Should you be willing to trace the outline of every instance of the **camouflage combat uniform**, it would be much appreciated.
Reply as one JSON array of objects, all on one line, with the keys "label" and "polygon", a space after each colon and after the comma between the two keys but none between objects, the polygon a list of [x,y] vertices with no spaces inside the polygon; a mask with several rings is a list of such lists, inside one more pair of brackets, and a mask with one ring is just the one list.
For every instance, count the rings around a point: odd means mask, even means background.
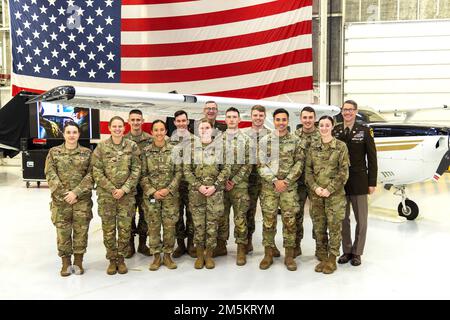
[{"label": "camouflage combat uniform", "polygon": [[231,135],[226,132],[223,135],[224,151],[224,163],[231,165],[231,173],[228,179],[235,184],[232,190],[224,192],[224,213],[219,220],[218,233],[218,239],[225,241],[229,239],[229,218],[231,206],[233,207],[234,221],[235,228],[234,235],[236,244],[247,244],[248,240],[247,219],[246,215],[248,210],[250,198],[248,192],[248,180],[252,167],[249,163],[249,138],[239,131],[235,134]]},{"label": "camouflage combat uniform", "polygon": [[[191,212],[189,208],[189,186],[187,182],[184,178],[183,173],[179,185],[179,218],[176,224],[176,239],[184,239],[187,237],[192,240],[194,236],[194,229]],[[182,167],[184,162],[183,160],[185,156],[189,158],[192,147],[196,138],[191,132],[186,138],[179,136],[175,133],[170,137],[170,144],[175,147],[174,149],[178,159],[181,166],[181,170],[183,171]],[[184,220],[184,212],[186,212],[186,223]]]},{"label": "camouflage combat uniform", "polygon": [[[92,217],[92,200],[91,200],[93,184],[92,171],[90,166],[91,154],[91,150],[78,145],[74,150],[65,149],[65,144],[49,149],[45,165],[45,172],[51,193],[52,200],[51,205],[51,219],[57,230],[57,237],[58,255],[61,257],[69,257],[73,254],[85,254],[87,245],[89,224]],[[77,202],[71,205],[64,201],[65,193],[71,191],[77,195]]]},{"label": "camouflage combat uniform", "polygon": [[[305,169],[298,181],[298,192],[300,209],[299,213],[296,218],[297,231],[296,236],[296,247],[300,247],[301,240],[303,239],[304,230],[303,225],[304,213],[304,209],[306,201],[309,195],[309,190],[305,183]],[[317,128],[314,128],[314,132],[306,133],[300,128],[295,133],[302,141],[305,147],[305,151],[306,155],[309,153],[309,149],[312,143],[320,143],[321,137],[319,132]],[[313,231],[313,239],[315,239],[314,230]]]},{"label": "camouflage combat uniform", "polygon": [[247,212],[247,217],[248,237],[251,238],[255,230],[255,217],[257,208],[257,204],[258,198],[260,198],[262,186],[262,180],[259,175],[257,170],[258,156],[258,148],[260,139],[269,133],[271,131],[265,127],[258,132],[254,131],[251,127],[242,129],[242,132],[248,136],[250,141],[250,157],[249,161],[252,167],[249,177],[248,189],[249,197],[249,208]]},{"label": "camouflage combat uniform", "polygon": [[[126,255],[131,233],[131,222],[133,215],[133,209],[135,205],[136,186],[139,180],[141,168],[140,153],[139,149],[135,142],[124,138],[121,143],[117,145],[113,144],[112,137],[99,143],[94,152],[92,157],[93,169],[93,176],[97,185],[98,205],[98,211],[102,220],[102,224],[104,244],[107,252],[106,256],[109,260],[123,257]],[[122,189],[125,193],[121,199],[117,200],[113,198],[112,193],[113,189]],[[118,233],[117,241],[116,238],[116,228]]]},{"label": "camouflage combat uniform", "polygon": [[[311,216],[316,237],[316,241],[319,255],[331,254],[338,257],[340,249],[342,221],[344,217],[346,201],[344,187],[349,175],[349,164],[348,151],[346,145],[334,137],[330,143],[319,143],[311,145],[307,158],[306,167],[306,184],[310,190],[309,194],[311,202]],[[319,187],[325,188],[332,194],[327,198],[316,196],[315,190]]]},{"label": "camouflage combat uniform", "polygon": [[[189,184],[189,204],[193,219],[194,227],[194,244],[198,247],[205,247],[211,251],[217,246],[218,220],[224,213],[223,192],[225,183],[229,176],[231,171],[231,165],[221,164],[222,152],[221,146],[216,147],[216,141],[206,144],[197,141],[193,147],[190,164],[185,163],[183,168],[185,179]],[[215,186],[216,191],[211,197],[206,197],[198,191],[200,185],[211,186]]]},{"label": "camouflage combat uniform", "polygon": [[[146,221],[144,212],[143,207],[143,192],[141,187],[138,183],[137,188],[137,193],[135,199],[136,202],[135,207],[132,208],[133,218],[132,217],[131,235],[132,237],[137,234],[141,237],[146,237],[148,228]],[[133,136],[130,130],[123,138],[129,139],[135,142],[138,146],[141,153],[143,149],[152,143],[152,139],[151,135],[143,131],[141,135]],[[136,209],[138,210],[139,218],[137,226],[135,221]]]},{"label": "camouflage combat uniform", "polygon": [[[289,133],[282,137],[278,137],[274,131],[260,140],[260,152],[267,150],[267,156],[272,157],[263,163],[259,164],[259,173],[263,181],[261,196],[261,205],[263,217],[263,246],[275,248],[275,240],[278,208],[281,209],[283,228],[283,247],[288,248],[294,248],[296,235],[296,216],[299,211],[299,205],[297,189],[297,182],[304,168],[305,154],[304,146],[300,140],[296,135]],[[287,190],[281,193],[275,192],[274,182],[277,180],[285,180],[289,183]],[[273,156],[276,151],[272,151],[278,147],[278,157]]]},{"label": "camouflage combat uniform", "polygon": [[[178,218],[178,207],[179,209],[178,190],[179,184],[182,174],[180,165],[175,164],[172,153],[173,149],[172,145],[167,142],[162,148],[152,144],[144,148],[141,155],[142,165],[141,186],[143,190],[143,197],[146,221],[148,221],[148,230],[150,249],[150,254],[168,253],[172,253],[175,240],[175,228]],[[154,192],[166,188],[171,192],[163,199],[159,201],[153,197]],[[161,226],[163,229],[163,241],[161,244]]]}]

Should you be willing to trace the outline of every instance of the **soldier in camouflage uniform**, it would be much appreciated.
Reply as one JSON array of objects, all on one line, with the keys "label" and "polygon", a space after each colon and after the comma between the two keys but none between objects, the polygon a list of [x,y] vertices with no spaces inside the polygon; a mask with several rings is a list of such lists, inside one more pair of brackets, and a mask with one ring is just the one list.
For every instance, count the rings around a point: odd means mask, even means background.
[{"label": "soldier in camouflage uniform", "polygon": [[[315,126],[315,110],[311,107],[307,106],[302,109],[300,115],[300,120],[302,124],[302,127],[296,130],[295,134],[301,139],[305,147],[306,155],[309,151],[310,145],[320,142],[320,134],[318,130]],[[310,190],[306,187],[305,180],[305,172],[304,170],[298,182],[298,190],[300,210],[296,218],[297,231],[296,238],[296,246],[294,252],[295,257],[301,255],[301,241],[303,238],[303,230],[304,208]],[[313,237],[315,240],[314,229],[313,231]],[[317,254],[317,247],[316,250],[316,256],[319,258]]]},{"label": "soldier in camouflage uniform", "polygon": [[[194,232],[194,244],[196,245],[197,259],[195,262],[195,268],[200,269],[204,266],[209,269],[214,268],[213,251],[216,246],[217,242],[218,219],[224,214],[223,193],[224,188],[231,171],[230,165],[225,164],[221,164],[223,150],[220,142],[218,146],[215,144],[222,139],[213,141],[211,137],[212,133],[212,125],[205,119],[199,125],[200,140],[193,147],[190,163],[185,163],[183,167],[184,175],[186,180],[189,184],[189,204],[193,219],[195,231]],[[206,245],[206,254],[204,251]]]},{"label": "soldier in camouflage uniform", "polygon": [[[270,133],[270,130],[263,125],[266,117],[266,110],[264,106],[256,105],[252,107],[251,112],[252,126],[250,127],[241,129],[242,133],[246,134],[250,140],[250,157],[249,162],[252,166],[252,170],[249,177],[249,186],[248,191],[250,200],[249,204],[249,208],[247,212],[248,241],[247,246],[246,253],[249,253],[253,251],[252,236],[255,230],[255,218],[258,198],[260,198],[262,186],[262,181],[257,171],[258,153],[259,142],[261,138]],[[280,252],[274,243],[273,252],[273,257],[280,257]]]},{"label": "soldier in camouflage uniform", "polygon": [[[173,146],[165,139],[167,131],[165,122],[159,120],[155,120],[152,126],[153,143],[143,149],[141,156],[142,166],[141,184],[144,196],[144,204],[146,219],[148,222],[148,229],[150,248],[150,253],[154,255],[154,260],[150,266],[149,270],[154,271],[158,270],[161,265],[161,252],[165,253],[164,254],[162,263],[171,270],[177,268],[171,257],[175,241],[175,226],[178,219],[179,198],[178,191],[179,184],[182,174],[180,164],[176,164],[173,154]],[[163,229],[163,241],[161,244],[161,226]]]},{"label": "soldier in camouflage uniform", "polygon": [[92,218],[92,202],[91,198],[93,185],[92,172],[90,164],[91,156],[91,150],[78,145],[78,141],[80,134],[79,126],[73,122],[68,122],[64,128],[64,133],[65,143],[59,146],[50,149],[45,164],[45,172],[51,193],[51,219],[57,230],[57,238],[58,254],[62,259],[62,268],[60,272],[61,276],[67,276],[71,274],[71,255],[74,254],[74,268],[76,274],[83,274],[84,270],[82,265],[83,255],[86,251],[88,236],[89,223]]},{"label": "soldier in camouflage uniform", "polygon": [[[106,257],[110,262],[106,273],[110,275],[116,274],[117,270],[121,275],[128,271],[124,261],[124,257],[127,253],[131,232],[131,223],[135,204],[136,186],[139,180],[141,171],[140,152],[136,143],[128,139],[124,139],[123,136],[125,126],[122,118],[116,116],[111,119],[108,127],[112,136],[108,139],[99,143],[94,152],[92,157],[93,171],[93,176],[97,186],[98,204],[98,211],[102,220],[102,224],[104,244],[106,248]],[[116,232],[118,235],[116,240]]]},{"label": "soldier in camouflage uniform", "polygon": [[[124,258],[131,258],[136,252],[135,248],[134,237],[137,233],[139,236],[138,252],[149,257],[150,255],[149,249],[146,245],[148,225],[147,225],[143,208],[143,194],[141,186],[138,183],[137,188],[137,193],[135,199],[136,203],[131,212],[133,216],[132,221],[131,234],[129,246],[127,254]],[[137,144],[141,153],[144,148],[152,143],[152,137],[147,132],[143,131],[142,126],[144,122],[143,116],[141,110],[134,109],[129,112],[129,117],[128,122],[131,129],[124,137],[133,141]],[[135,220],[136,210],[138,210],[139,218],[137,226]]]},{"label": "soldier in camouflage uniform", "polygon": [[[176,235],[178,247],[177,247],[172,255],[174,258],[178,258],[187,252],[191,257],[195,258],[196,256],[195,247],[193,242],[194,234],[194,228],[192,220],[192,215],[189,208],[189,188],[188,184],[182,176],[179,188],[179,201],[180,205],[179,210],[179,218],[176,227]],[[197,137],[188,131],[188,127],[189,121],[187,113],[182,110],[180,110],[174,113],[174,124],[177,128],[172,134],[170,138],[170,144],[174,146],[175,154],[179,160],[178,162],[181,166],[185,157],[189,160],[192,145],[194,144],[194,139],[198,139]],[[184,240],[187,236],[187,248],[184,241]],[[184,220],[185,211],[186,213],[186,223]]]},{"label": "soldier in camouflage uniform", "polygon": [[280,208],[282,217],[283,227],[283,245],[285,249],[285,264],[288,270],[293,271],[298,268],[294,259],[294,252],[296,233],[296,216],[299,210],[299,206],[297,188],[297,182],[303,170],[305,158],[305,150],[299,138],[295,135],[288,132],[289,112],[283,109],[278,109],[273,112],[275,131],[261,139],[259,152],[271,158],[265,159],[261,159],[259,166],[259,173],[263,181],[261,197],[261,204],[263,216],[263,244],[265,248],[265,255],[260,264],[260,268],[264,270],[270,267],[273,262],[273,249],[275,241],[278,208]]},{"label": "soldier in camouflage uniform", "polygon": [[349,175],[349,164],[348,151],[345,143],[333,137],[332,132],[334,122],[332,118],[328,116],[322,116],[319,121],[319,128],[321,136],[320,143],[312,144],[307,157],[306,170],[306,183],[310,190],[311,208],[311,216],[313,220],[313,226],[316,238],[319,259],[321,262],[315,267],[315,271],[330,274],[336,270],[336,257],[339,256],[341,238],[342,220],[344,220],[346,200],[344,187]]},{"label": "soldier in camouflage uniform", "polygon": [[229,235],[229,218],[231,206],[233,207],[234,221],[235,226],[234,231],[234,235],[237,246],[237,256],[236,263],[240,266],[245,265],[246,261],[246,249],[248,240],[247,219],[247,213],[250,199],[248,193],[248,181],[250,172],[252,167],[249,163],[249,138],[240,131],[238,127],[240,120],[240,114],[238,110],[232,107],[226,111],[226,122],[228,129],[222,136],[224,149],[224,163],[231,165],[231,173],[225,185],[224,202],[224,214],[219,221],[217,245],[214,256],[227,255],[226,245]]}]

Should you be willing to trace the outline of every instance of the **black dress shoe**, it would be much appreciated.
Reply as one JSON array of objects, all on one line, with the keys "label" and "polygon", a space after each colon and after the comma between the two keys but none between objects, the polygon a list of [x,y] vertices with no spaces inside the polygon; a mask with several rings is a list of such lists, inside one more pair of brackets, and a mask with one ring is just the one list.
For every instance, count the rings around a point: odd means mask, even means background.
[{"label": "black dress shoe", "polygon": [[344,264],[348,262],[352,259],[352,254],[345,254],[345,253],[339,257],[338,262],[340,264]]},{"label": "black dress shoe", "polygon": [[356,266],[362,265],[361,264],[361,256],[359,255],[353,255],[353,257],[351,259],[351,265]]}]

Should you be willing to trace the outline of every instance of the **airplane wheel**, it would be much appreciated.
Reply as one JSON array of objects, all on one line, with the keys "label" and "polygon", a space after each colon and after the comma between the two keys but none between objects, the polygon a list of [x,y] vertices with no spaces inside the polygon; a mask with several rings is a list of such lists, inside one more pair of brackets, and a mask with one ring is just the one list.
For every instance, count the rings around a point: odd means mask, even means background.
[{"label": "airplane wheel", "polygon": [[403,204],[400,202],[398,206],[398,210],[399,216],[402,216],[407,218],[407,220],[412,220],[416,219],[419,213],[419,209],[416,203],[415,202],[408,199],[405,200],[406,207],[404,208],[403,209]]}]

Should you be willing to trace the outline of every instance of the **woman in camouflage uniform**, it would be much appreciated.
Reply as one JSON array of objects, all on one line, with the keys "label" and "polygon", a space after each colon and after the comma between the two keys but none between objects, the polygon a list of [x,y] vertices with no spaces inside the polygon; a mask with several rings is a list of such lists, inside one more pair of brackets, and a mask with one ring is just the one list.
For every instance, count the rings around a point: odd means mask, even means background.
[{"label": "woman in camouflage uniform", "polygon": [[93,185],[90,163],[91,157],[91,150],[78,145],[78,140],[80,136],[80,130],[77,124],[69,121],[64,127],[64,143],[49,150],[45,165],[45,172],[51,193],[51,219],[57,230],[57,238],[58,254],[62,259],[62,268],[60,272],[61,276],[70,276],[72,269],[71,255],[74,254],[74,263],[73,267],[76,274],[83,274],[84,270],[82,265],[83,255],[86,251],[88,236],[89,223],[92,218],[92,202],[91,198]]},{"label": "woman in camouflage uniform", "polygon": [[346,144],[332,136],[334,122],[332,118],[328,116],[324,116],[319,119],[319,131],[321,136],[321,140],[311,144],[306,163],[306,184],[310,188],[311,202],[311,215],[316,239],[317,255],[321,262],[315,267],[315,271],[327,274],[333,273],[336,269],[336,258],[340,252],[342,221],[344,217],[346,201],[344,187],[349,175],[349,163],[348,152]]},{"label": "woman in camouflage uniform", "polygon": [[[181,169],[181,165],[174,164],[173,147],[166,139],[167,128],[165,123],[161,120],[156,120],[152,126],[153,142],[143,149],[141,156],[142,166],[142,172],[140,184],[143,190],[143,195],[145,218],[148,224],[148,231],[150,246],[150,254],[154,254],[154,259],[149,269],[152,271],[158,270],[161,265],[161,258],[160,253],[164,252],[162,263],[170,269],[178,268],[171,258],[175,242],[175,227],[178,219],[179,199],[178,188],[182,174]],[[161,244],[161,226],[163,229],[163,241]]]},{"label": "woman in camouflage uniform", "polygon": [[[93,176],[97,185],[98,205],[98,213],[102,220],[103,238],[107,253],[105,258],[109,259],[110,263],[107,269],[107,274],[114,275],[117,271],[121,274],[127,273],[128,270],[124,261],[124,257],[127,253],[131,234],[131,224],[135,202],[136,186],[139,180],[141,171],[140,152],[136,143],[123,137],[125,126],[124,120],[120,117],[116,116],[109,121],[108,127],[111,133],[111,137],[99,143],[94,152],[92,157],[93,171]],[[118,236],[116,240],[116,232]]]},{"label": "woman in camouflage uniform", "polygon": [[192,213],[194,228],[194,244],[196,245],[197,259],[194,265],[196,269],[200,269],[204,266],[209,269],[214,268],[213,251],[217,244],[218,226],[218,220],[220,216],[224,214],[223,190],[231,172],[231,165],[222,164],[222,145],[216,145],[216,140],[218,144],[223,140],[219,138],[213,141],[212,136],[213,129],[211,124],[206,119],[202,119],[199,125],[199,132],[201,141],[194,144],[190,163],[184,163],[183,170],[185,179],[189,184],[189,206]]}]

